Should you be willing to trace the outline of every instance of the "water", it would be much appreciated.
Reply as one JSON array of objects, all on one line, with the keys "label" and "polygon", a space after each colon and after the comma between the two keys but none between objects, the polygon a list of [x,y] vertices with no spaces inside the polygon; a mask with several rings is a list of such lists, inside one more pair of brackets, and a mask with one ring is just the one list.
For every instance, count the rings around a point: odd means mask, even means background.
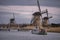
[{"label": "water", "polygon": [[48,35],[41,35],[31,34],[31,32],[27,31],[29,32],[19,31],[20,32],[16,31],[9,31],[11,32],[5,31],[0,31],[0,40],[60,40],[60,33],[48,33]]}]

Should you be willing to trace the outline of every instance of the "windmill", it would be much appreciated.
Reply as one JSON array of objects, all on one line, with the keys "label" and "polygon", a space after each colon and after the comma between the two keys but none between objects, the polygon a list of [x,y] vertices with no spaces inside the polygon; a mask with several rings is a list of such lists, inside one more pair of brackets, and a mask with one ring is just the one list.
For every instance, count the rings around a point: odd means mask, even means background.
[{"label": "windmill", "polygon": [[[33,14],[33,19],[31,21],[32,24],[36,26],[40,26],[37,28],[42,29],[43,29],[42,23],[43,21],[42,22],[43,18],[42,20],[42,14],[44,14],[48,11],[46,9],[46,12],[41,11],[40,4],[39,5],[39,0],[37,0],[37,4],[39,11],[34,13]],[[47,15],[48,17],[48,12]]]},{"label": "windmill", "polygon": [[47,14],[47,16],[43,18],[43,26],[49,27],[48,26],[48,22],[51,17],[52,19],[52,16],[49,17],[48,14],[48,10],[47,9],[45,10],[47,11],[43,12]]},{"label": "windmill", "polygon": [[15,25],[15,17],[13,12],[13,18],[10,19],[9,28],[8,26],[8,31],[10,31],[11,26],[14,25]]},{"label": "windmill", "polygon": [[36,28],[43,29],[42,25],[41,20],[42,15],[39,3],[39,1],[37,0],[37,4],[39,11],[37,12],[35,12],[31,15],[33,15],[33,20],[32,18],[31,22]]},{"label": "windmill", "polygon": [[[43,14],[45,13],[41,13],[40,5],[38,0],[37,1],[37,3],[39,11],[34,13],[33,14],[33,20],[32,18],[31,22],[35,27],[37,29],[32,30],[32,33],[35,33],[45,35],[47,34],[47,31],[43,28],[42,24],[41,20],[42,22],[42,14]],[[35,30],[37,31],[34,31]]]},{"label": "windmill", "polygon": [[15,22],[15,17],[13,12],[13,18],[10,19],[10,24],[14,24]]}]

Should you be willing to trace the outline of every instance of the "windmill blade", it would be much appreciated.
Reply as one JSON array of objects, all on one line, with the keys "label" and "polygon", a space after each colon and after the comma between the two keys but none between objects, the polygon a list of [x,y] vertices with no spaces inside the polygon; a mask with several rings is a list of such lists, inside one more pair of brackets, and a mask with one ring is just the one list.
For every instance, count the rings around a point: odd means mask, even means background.
[{"label": "windmill blade", "polygon": [[41,8],[40,7],[39,0],[37,0],[37,3],[40,14],[41,12]]},{"label": "windmill blade", "polygon": [[13,18],[15,22],[15,16],[13,12]]},{"label": "windmill blade", "polygon": [[[50,16],[49,18],[48,13],[47,11],[47,13],[48,19],[53,17],[54,16]],[[49,14],[53,14],[51,13],[49,13]]]},{"label": "windmill blade", "polygon": [[48,19],[51,18],[52,18],[52,16],[48,17],[48,10],[46,8],[46,11]]},{"label": "windmill blade", "polygon": [[15,16],[13,12],[13,17],[15,20]]},{"label": "windmill blade", "polygon": [[15,16],[13,12],[13,18],[15,23],[16,23]]},{"label": "windmill blade", "polygon": [[[40,14],[41,14],[42,14],[41,11],[40,4],[39,5],[39,0],[37,0],[37,3]],[[41,17],[42,19],[42,15],[41,15]]]},{"label": "windmill blade", "polygon": [[48,10],[46,8],[46,12],[48,18]]}]

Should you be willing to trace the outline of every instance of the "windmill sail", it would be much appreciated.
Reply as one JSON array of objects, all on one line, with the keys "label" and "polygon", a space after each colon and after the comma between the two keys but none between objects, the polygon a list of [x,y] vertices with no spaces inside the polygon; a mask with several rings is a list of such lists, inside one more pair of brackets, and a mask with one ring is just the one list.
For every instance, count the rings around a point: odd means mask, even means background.
[{"label": "windmill sail", "polygon": [[51,15],[49,18],[48,14],[48,10],[46,8],[47,17],[48,19],[51,18],[53,17]]},{"label": "windmill sail", "polygon": [[48,10],[46,8],[47,18],[48,16]]},{"label": "windmill sail", "polygon": [[15,24],[15,16],[13,12],[13,16],[14,22]]},{"label": "windmill sail", "polygon": [[37,3],[40,14],[41,12],[41,8],[40,7],[39,0],[37,0]]},{"label": "windmill sail", "polygon": [[15,19],[14,12],[13,14],[13,18]]}]

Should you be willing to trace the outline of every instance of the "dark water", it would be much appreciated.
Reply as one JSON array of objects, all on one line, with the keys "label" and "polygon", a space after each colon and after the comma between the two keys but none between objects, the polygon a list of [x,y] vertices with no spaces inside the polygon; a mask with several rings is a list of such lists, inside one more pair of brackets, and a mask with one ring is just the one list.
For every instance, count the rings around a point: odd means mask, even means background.
[{"label": "dark water", "polygon": [[31,32],[25,32],[19,31],[21,32],[15,31],[10,31],[12,32],[4,31],[0,31],[0,40],[60,40],[60,33],[48,33],[48,35],[41,35],[31,34]]}]

